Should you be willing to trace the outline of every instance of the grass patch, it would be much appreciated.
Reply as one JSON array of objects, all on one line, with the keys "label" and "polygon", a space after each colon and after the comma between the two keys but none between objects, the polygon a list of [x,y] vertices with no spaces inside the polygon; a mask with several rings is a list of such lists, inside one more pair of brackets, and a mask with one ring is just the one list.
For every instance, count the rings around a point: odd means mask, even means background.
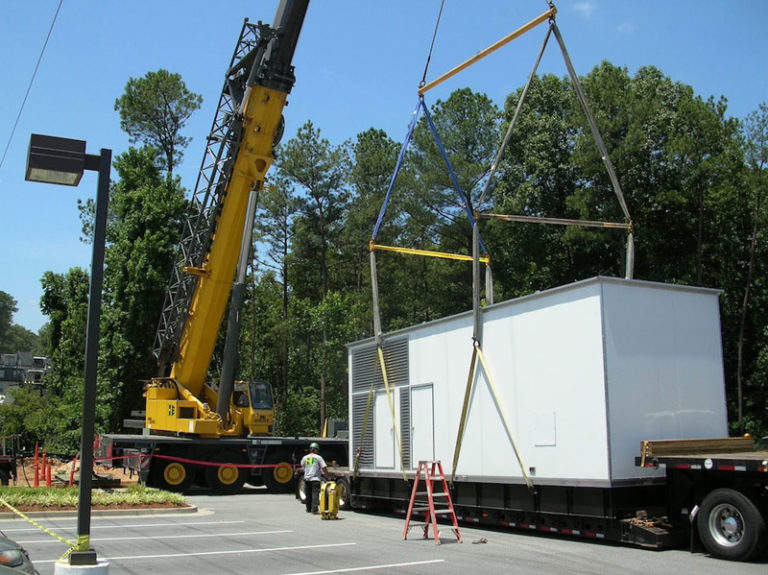
[{"label": "grass patch", "polygon": [[[127,506],[136,507],[156,505],[167,506],[181,506],[186,504],[184,496],[180,494],[146,487],[142,485],[137,484],[121,489],[112,490],[92,489],[92,506],[123,507]],[[10,486],[0,488],[0,497],[9,504],[17,508],[25,508],[48,509],[77,507],[79,494],[79,488],[75,486],[71,487],[39,487],[35,488]],[[0,511],[8,509],[0,503]]]}]

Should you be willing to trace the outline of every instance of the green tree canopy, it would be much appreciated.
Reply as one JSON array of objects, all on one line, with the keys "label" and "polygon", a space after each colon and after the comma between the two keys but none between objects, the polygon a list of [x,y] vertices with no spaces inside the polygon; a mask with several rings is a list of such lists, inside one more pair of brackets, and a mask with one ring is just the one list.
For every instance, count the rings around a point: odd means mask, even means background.
[{"label": "green tree canopy", "polygon": [[[707,286],[722,290],[721,318],[727,401],[734,432],[768,433],[768,284],[765,193],[768,186],[768,107],[764,104],[742,122],[728,116],[725,99],[698,97],[693,87],[677,82],[650,65],[632,74],[605,61],[582,78],[582,84],[620,182],[633,220],[636,246],[636,279]],[[324,416],[344,416],[347,408],[345,343],[372,335],[372,303],[368,245],[401,145],[374,127],[337,146],[321,136],[320,128],[307,121],[279,150],[268,188],[261,191],[254,241],[259,251],[247,295],[241,340],[241,375],[268,381],[277,387],[277,433],[316,434]],[[520,89],[509,95],[501,111],[484,95],[463,88],[429,108],[468,203],[484,212],[621,222],[623,215],[587,122],[567,77],[544,75],[535,78],[485,203],[476,205],[498,145],[520,97]],[[115,161],[120,180],[112,191],[100,365],[99,425],[117,425],[120,415],[141,402],[141,391],[130,382],[153,375],[149,351],[168,274],[169,254],[180,224],[181,189],[159,172],[179,158],[155,143],[163,161],[149,148],[125,152]],[[497,301],[599,275],[623,276],[625,267],[625,231],[481,220],[481,233],[491,255]],[[429,129],[423,121],[417,126],[376,243],[468,254],[472,246],[468,219]],[[88,275],[82,270],[44,276],[43,310],[51,318],[46,332],[54,353],[54,369],[44,407],[36,399],[22,398],[35,411],[44,409],[53,416],[32,418],[38,434],[73,446],[79,406]],[[471,308],[471,268],[462,262],[376,252],[382,322],[386,332]]]},{"label": "green tree canopy", "polygon": [[115,101],[115,110],[119,112],[121,129],[129,135],[132,143],[140,142],[158,149],[163,154],[161,163],[171,179],[174,167],[180,163],[183,156],[183,149],[190,143],[190,138],[182,136],[181,131],[190,117],[202,104],[202,96],[188,90],[180,75],[161,69],[155,72],[148,72],[143,78],[130,78],[126,85],[124,94]]},{"label": "green tree canopy", "polygon": [[139,149],[132,148],[115,159],[115,168],[119,178],[111,192],[110,219],[107,231],[108,245],[105,256],[104,303],[100,365],[100,380],[106,383],[99,398],[109,409],[112,428],[117,428],[124,417],[129,415],[131,410],[142,408],[142,381],[155,375],[157,367],[151,352],[181,230],[181,221],[185,204],[183,191],[178,181],[163,178],[156,161],[157,151],[149,146]]}]

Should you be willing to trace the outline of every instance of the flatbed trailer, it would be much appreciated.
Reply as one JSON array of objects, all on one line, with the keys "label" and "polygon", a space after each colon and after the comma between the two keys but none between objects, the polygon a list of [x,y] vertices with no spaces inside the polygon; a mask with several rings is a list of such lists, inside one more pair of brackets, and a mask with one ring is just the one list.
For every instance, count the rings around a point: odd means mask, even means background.
[{"label": "flatbed trailer", "polygon": [[[483,525],[609,541],[653,549],[703,544],[712,555],[738,560],[754,559],[766,550],[767,452],[752,452],[751,438],[717,439],[728,435],[719,316],[719,291],[701,288],[598,277],[489,306],[481,310],[483,370],[468,378],[472,355],[473,318],[470,312],[386,333],[380,353],[372,339],[349,344],[350,404],[350,460],[358,459],[349,474],[351,508],[387,510],[406,514],[419,461],[442,461],[457,519]],[[381,376],[381,356],[387,367],[387,381]]]},{"label": "flatbed trailer", "polygon": [[202,438],[153,434],[104,434],[100,438],[96,456],[105,464],[135,470],[139,475],[139,480],[149,485],[180,492],[186,491],[194,484],[207,487],[218,493],[232,493],[240,490],[245,483],[266,486],[269,491],[279,493],[291,492],[294,488],[294,469],[313,441],[319,443],[326,460],[341,466],[347,466],[348,441],[342,438],[289,437],[254,436],[238,437]]},{"label": "flatbed trailer", "polygon": [[[451,484],[451,497],[459,521],[489,526],[521,529],[527,531],[617,542],[652,549],[687,547],[693,552],[702,550],[721,558],[740,561],[760,559],[768,550],[768,451],[734,451],[651,455],[648,448],[665,444],[680,445],[680,440],[644,442],[636,466],[665,471],[665,478],[643,485],[604,488],[537,485],[533,492],[522,485],[460,480]],[[345,474],[351,494],[349,509],[387,511],[405,515],[415,474],[408,472],[404,478],[385,473],[356,477],[351,471]],[[751,438],[727,438],[697,441],[702,446],[708,441],[721,445],[731,441],[734,449],[740,449],[751,442]]]},{"label": "flatbed trailer", "polygon": [[693,551],[702,546],[712,554],[726,559],[749,560],[765,554],[768,544],[768,450],[752,451],[753,441],[748,437],[692,441],[671,440],[643,442],[640,456],[636,458],[636,466],[665,470],[666,506],[670,524],[684,531]]}]

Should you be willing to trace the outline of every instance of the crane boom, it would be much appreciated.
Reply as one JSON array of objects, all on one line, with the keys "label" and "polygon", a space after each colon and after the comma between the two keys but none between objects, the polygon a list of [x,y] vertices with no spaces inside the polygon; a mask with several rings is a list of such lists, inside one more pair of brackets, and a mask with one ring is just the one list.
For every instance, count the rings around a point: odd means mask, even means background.
[{"label": "crane boom", "polygon": [[188,224],[191,238],[182,247],[185,258],[176,284],[184,294],[168,294],[165,307],[176,320],[161,319],[156,352],[160,361],[173,361],[169,378],[155,378],[147,387],[146,426],[151,429],[173,432],[186,432],[210,436],[239,432],[241,425],[224,430],[222,419],[207,406],[216,400],[204,386],[209,366],[230,293],[246,224],[248,200],[251,191],[261,189],[273,160],[273,148],[281,137],[283,128],[282,111],[295,80],[291,63],[309,0],[280,0],[273,26],[245,23],[226,78],[219,109],[209,141],[215,140],[219,151],[203,160],[201,176],[209,163],[215,168],[197,181],[205,187],[204,199],[195,206],[198,213],[194,225]]}]

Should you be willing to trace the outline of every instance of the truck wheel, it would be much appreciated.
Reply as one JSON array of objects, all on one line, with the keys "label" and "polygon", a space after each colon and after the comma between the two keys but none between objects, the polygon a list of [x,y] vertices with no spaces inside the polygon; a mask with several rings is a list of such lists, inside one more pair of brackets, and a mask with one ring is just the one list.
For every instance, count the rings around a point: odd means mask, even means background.
[{"label": "truck wheel", "polygon": [[349,480],[345,477],[339,477],[335,480],[336,484],[336,488],[339,493],[339,508],[342,510],[348,510],[352,509],[351,502],[351,494]]},{"label": "truck wheel", "polygon": [[217,494],[230,494],[235,493],[241,490],[247,479],[248,474],[246,469],[231,464],[242,463],[237,456],[224,453],[220,453],[212,457],[210,461],[216,463],[226,463],[230,465],[212,466],[205,466],[205,477],[207,485]]},{"label": "truck wheel", "polygon": [[306,501],[307,495],[307,487],[306,482],[302,474],[297,480],[296,485],[297,483],[296,492],[296,497],[303,505]]},{"label": "truck wheel", "polygon": [[294,469],[290,452],[282,452],[270,455],[266,458],[265,463],[274,467],[268,467],[263,469],[262,477],[267,490],[272,493],[290,493],[294,488]]},{"label": "truck wheel", "polygon": [[697,518],[697,525],[702,542],[707,550],[714,556],[732,560],[745,561],[755,558],[766,549],[766,525],[759,511],[752,501],[735,489],[721,488],[712,491],[704,499],[700,507]]},{"label": "truck wheel", "polygon": [[194,470],[188,465],[181,462],[157,458],[153,458],[150,473],[150,479],[153,486],[170,491],[179,492],[184,492],[191,486],[194,476]]}]

